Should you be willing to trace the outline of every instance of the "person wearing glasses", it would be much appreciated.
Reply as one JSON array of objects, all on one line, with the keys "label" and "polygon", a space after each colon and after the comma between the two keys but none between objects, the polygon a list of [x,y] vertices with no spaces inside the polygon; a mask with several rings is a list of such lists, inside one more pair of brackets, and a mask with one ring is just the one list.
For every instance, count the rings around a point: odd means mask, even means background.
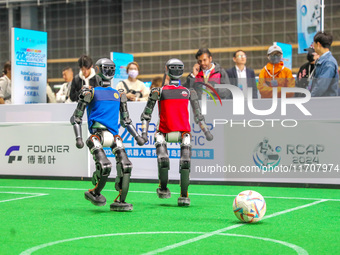
[{"label": "person wearing glasses", "polygon": [[246,54],[242,49],[235,51],[233,55],[233,60],[235,64],[235,66],[227,70],[226,70],[230,79],[231,84],[236,86],[240,88],[243,92],[245,97],[248,97],[248,90],[252,89],[252,98],[258,98],[258,92],[256,83],[254,70],[247,67],[246,68],[247,56]]}]

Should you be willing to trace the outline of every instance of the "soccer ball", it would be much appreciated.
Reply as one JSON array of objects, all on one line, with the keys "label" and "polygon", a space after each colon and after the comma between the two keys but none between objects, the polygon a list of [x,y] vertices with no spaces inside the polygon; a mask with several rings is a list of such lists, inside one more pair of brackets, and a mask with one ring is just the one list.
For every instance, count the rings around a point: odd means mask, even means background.
[{"label": "soccer ball", "polygon": [[266,203],[262,195],[257,192],[251,190],[247,190],[238,194],[235,198],[233,204],[233,210],[237,218],[243,222],[250,223],[252,223],[257,222],[261,220],[265,214],[266,210]]}]

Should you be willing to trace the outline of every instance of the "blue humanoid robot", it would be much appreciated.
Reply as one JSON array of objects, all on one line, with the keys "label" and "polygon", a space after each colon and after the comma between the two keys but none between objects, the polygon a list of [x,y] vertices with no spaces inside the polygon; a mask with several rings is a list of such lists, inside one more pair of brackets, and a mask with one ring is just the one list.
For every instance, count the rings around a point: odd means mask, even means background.
[{"label": "blue humanoid robot", "polygon": [[92,178],[92,182],[95,187],[85,192],[85,198],[93,204],[97,206],[104,206],[106,203],[106,198],[100,193],[105,185],[110,174],[112,165],[106,156],[103,147],[110,147],[116,158],[116,163],[117,175],[115,181],[115,188],[120,193],[110,206],[110,210],[115,211],[132,211],[133,205],[125,202],[129,187],[132,164],[128,158],[124,148],[122,139],[118,134],[118,130],[119,114],[121,124],[135,139],[138,145],[142,145],[146,142],[139,136],[130,119],[127,107],[127,98],[125,93],[120,93],[116,90],[110,87],[110,81],[113,77],[115,73],[115,64],[109,59],[104,58],[97,61],[95,65],[96,74],[101,78],[100,86],[93,88],[83,88],[80,93],[77,107],[72,116],[70,121],[73,126],[76,137],[76,145],[78,149],[83,148],[84,144],[82,138],[81,125],[85,109],[87,109],[88,126],[91,136],[87,139],[86,143],[94,159],[96,168]]}]

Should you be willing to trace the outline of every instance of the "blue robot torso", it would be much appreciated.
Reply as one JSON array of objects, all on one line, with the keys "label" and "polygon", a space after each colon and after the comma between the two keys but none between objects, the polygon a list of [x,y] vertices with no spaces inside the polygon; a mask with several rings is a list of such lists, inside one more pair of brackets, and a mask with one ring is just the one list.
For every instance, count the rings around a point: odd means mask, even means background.
[{"label": "blue robot torso", "polygon": [[97,122],[103,125],[114,135],[118,134],[119,113],[120,107],[120,97],[118,91],[110,87],[97,87],[93,89],[93,97],[91,101],[87,107],[87,111],[88,125],[89,131],[92,135],[94,132],[92,126]]}]

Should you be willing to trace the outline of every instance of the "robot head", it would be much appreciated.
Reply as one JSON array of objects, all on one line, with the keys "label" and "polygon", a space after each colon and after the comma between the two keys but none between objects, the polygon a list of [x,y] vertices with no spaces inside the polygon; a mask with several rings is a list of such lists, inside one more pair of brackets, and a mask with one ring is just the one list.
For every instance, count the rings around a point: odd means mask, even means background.
[{"label": "robot head", "polygon": [[263,140],[264,143],[268,143],[269,140],[268,137],[264,137]]},{"label": "robot head", "polygon": [[109,59],[105,58],[101,58],[103,59],[100,59],[96,62],[95,67],[96,74],[101,77],[103,81],[110,81],[113,77],[115,73],[115,65],[113,61]]},{"label": "robot head", "polygon": [[184,69],[184,65],[182,61],[174,58],[175,59],[170,59],[166,64],[166,73],[170,78],[171,79],[176,80],[181,79],[179,78],[183,75]]}]

